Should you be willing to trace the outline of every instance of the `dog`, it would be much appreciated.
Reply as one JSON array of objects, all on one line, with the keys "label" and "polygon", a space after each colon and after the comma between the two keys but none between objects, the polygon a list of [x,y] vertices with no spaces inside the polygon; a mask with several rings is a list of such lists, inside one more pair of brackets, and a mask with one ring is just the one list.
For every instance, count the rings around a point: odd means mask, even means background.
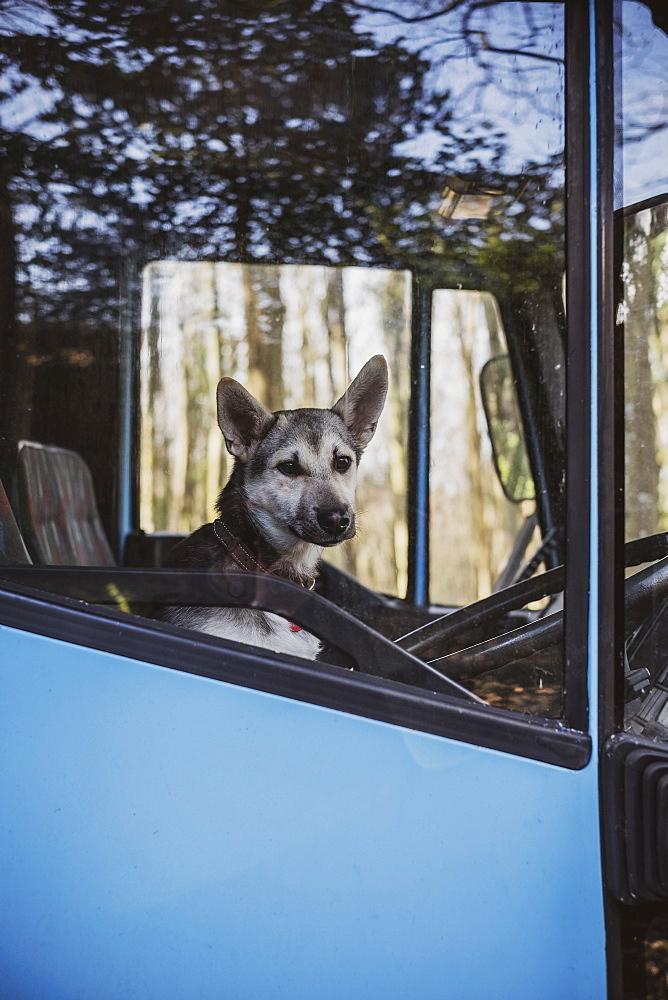
[{"label": "dog", "polygon": [[[235,379],[222,377],[217,388],[217,417],[228,452],[235,458],[232,472],[216,503],[218,519],[201,527],[176,545],[165,563],[172,568],[270,573],[309,588],[314,587],[317,568],[323,549],[341,544],[356,534],[354,503],[358,462],[375,431],[388,391],[388,368],[382,354],[370,358],[332,409],[305,408],[270,412]],[[315,660],[322,643],[305,630],[272,613],[242,608],[200,607],[167,607],[158,614],[164,621],[237,641]]]}]

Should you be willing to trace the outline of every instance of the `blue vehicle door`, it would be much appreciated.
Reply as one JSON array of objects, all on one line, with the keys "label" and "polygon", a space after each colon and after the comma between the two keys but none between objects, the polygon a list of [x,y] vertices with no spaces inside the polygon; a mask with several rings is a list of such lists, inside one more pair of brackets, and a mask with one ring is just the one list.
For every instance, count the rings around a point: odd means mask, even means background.
[{"label": "blue vehicle door", "polygon": [[[648,693],[660,692],[655,638],[630,649],[622,640],[625,551],[619,536],[620,439],[608,448],[625,402],[613,390],[620,354],[604,349],[614,327],[615,268],[650,231],[660,260],[662,213],[628,227],[617,258],[601,234],[621,233],[613,211],[613,17],[607,3],[339,3],[334,0],[106,4],[84,1],[2,10],[0,226],[4,251],[0,466],[0,650],[2,762],[0,993],[9,1000],[327,998],[596,998],[617,995],[621,941],[634,935],[628,907],[662,906],[658,882],[646,892],[619,836],[628,740],[648,738]],[[209,555],[174,569],[173,546],[214,518],[219,490],[245,466],[216,424],[216,395],[221,379],[235,379],[279,422],[284,411],[330,410],[369,358],[388,362],[389,395],[358,468],[355,537],[324,549],[313,590],[243,565],[217,573]],[[650,635],[661,592],[651,574],[627,590],[627,627]],[[628,3],[626,37],[644,37],[661,65],[665,37],[645,6]],[[191,608],[234,609],[246,632],[189,628]],[[316,660],[284,649],[301,631],[322,641]],[[663,522],[656,468],[651,533],[643,520],[636,534],[658,536]],[[270,468],[275,477],[296,475],[297,443]],[[627,562],[656,562],[664,551],[636,544]],[[266,623],[254,642],[246,623]]]}]

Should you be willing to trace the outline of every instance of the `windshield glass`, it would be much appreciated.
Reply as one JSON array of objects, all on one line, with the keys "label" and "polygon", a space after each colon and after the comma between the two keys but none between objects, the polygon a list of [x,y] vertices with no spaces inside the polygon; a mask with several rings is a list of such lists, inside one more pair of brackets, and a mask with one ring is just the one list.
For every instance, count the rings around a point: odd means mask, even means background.
[{"label": "windshield glass", "polygon": [[[172,549],[188,534],[215,523],[217,497],[235,468],[247,468],[270,428],[262,413],[331,407],[344,398],[346,442],[333,445],[339,465],[322,474],[307,431],[272,457],[279,491],[251,521],[267,533],[257,544],[278,566],[283,531],[322,548],[323,565],[305,558],[321,593],[394,639],[454,608],[476,601],[563,561],[564,455],[564,122],[563,5],[559,3],[436,3],[396,0],[380,6],[331,0],[106,4],[24,3],[0,10],[0,139],[4,158],[0,181],[0,243],[7,250],[0,286],[2,324],[0,476],[31,560],[39,564],[173,569]],[[525,711],[560,713],[559,649],[521,678],[509,674],[496,701]],[[465,633],[467,646],[528,622],[546,609],[540,583],[521,605]],[[390,388],[371,376],[356,377],[378,354],[386,360]],[[125,598],[118,606],[160,619],[149,589],[140,608]],[[345,459],[360,465],[356,487],[341,494]],[[198,549],[188,567],[211,569],[213,556]],[[300,503],[286,500],[289,478],[303,482]],[[306,479],[321,482],[320,500],[307,499]],[[230,641],[255,641],[261,633],[241,630]],[[356,397],[362,385],[369,391],[367,412]],[[255,422],[239,424],[238,401]],[[457,677],[476,686],[470,665]],[[259,406],[229,387],[232,378]]]}]

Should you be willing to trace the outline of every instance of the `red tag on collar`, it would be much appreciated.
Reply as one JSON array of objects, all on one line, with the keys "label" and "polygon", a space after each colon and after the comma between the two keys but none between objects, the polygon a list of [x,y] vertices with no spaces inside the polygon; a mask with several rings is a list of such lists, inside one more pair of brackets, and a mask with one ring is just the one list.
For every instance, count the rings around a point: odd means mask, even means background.
[{"label": "red tag on collar", "polygon": [[303,629],[302,628],[294,623],[289,623],[290,630],[295,633],[300,631]]}]

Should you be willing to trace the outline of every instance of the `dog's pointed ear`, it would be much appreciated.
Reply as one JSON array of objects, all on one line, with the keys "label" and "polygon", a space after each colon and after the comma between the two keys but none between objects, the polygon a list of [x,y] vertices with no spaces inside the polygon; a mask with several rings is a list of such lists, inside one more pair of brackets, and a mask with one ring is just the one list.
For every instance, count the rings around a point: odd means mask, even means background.
[{"label": "dog's pointed ear", "polygon": [[245,461],[253,444],[260,439],[268,423],[273,419],[273,415],[239,383],[234,379],[225,377],[220,380],[217,389],[217,407],[218,423],[230,454]]},{"label": "dog's pointed ear", "polygon": [[342,396],[331,409],[341,417],[351,433],[360,450],[364,450],[375,432],[378,420],[384,405],[388,388],[388,370],[385,358],[381,355],[376,355],[367,362]]}]

